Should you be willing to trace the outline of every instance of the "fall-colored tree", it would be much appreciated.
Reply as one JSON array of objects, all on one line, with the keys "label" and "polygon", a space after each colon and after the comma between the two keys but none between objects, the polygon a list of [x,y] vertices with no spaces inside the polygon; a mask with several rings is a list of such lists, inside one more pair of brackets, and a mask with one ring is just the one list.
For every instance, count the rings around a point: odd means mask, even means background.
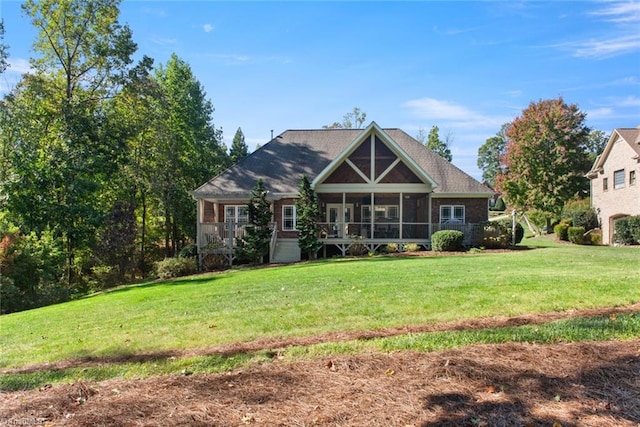
[{"label": "fall-colored tree", "polygon": [[509,204],[520,209],[535,209],[559,215],[566,201],[587,190],[588,184],[585,175],[590,166],[586,145],[590,130],[585,124],[585,114],[574,104],[569,105],[561,98],[533,102],[512,123],[506,133],[508,140],[505,153],[496,181],[497,190],[503,193]]}]

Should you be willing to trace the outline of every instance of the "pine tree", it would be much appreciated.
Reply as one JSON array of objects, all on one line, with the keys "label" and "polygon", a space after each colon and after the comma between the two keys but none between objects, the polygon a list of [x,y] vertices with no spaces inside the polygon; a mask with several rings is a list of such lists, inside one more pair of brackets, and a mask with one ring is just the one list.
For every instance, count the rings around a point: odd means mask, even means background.
[{"label": "pine tree", "polygon": [[296,202],[296,225],[299,232],[298,243],[301,250],[306,252],[309,259],[314,259],[318,251],[323,245],[319,240],[318,235],[318,220],[320,216],[320,211],[316,194],[312,189],[309,180],[305,174],[300,183],[300,188],[299,197]]},{"label": "pine tree", "polygon": [[248,147],[245,141],[245,137],[243,133],[241,128],[239,127],[236,132],[233,141],[230,151],[230,159],[232,164],[236,164],[243,159],[248,156]]},{"label": "pine tree", "polygon": [[272,222],[272,213],[270,209],[270,205],[266,197],[267,191],[264,186],[262,179],[259,179],[252,191],[247,205],[248,211],[249,223],[242,238],[238,238],[237,245],[237,251],[240,258],[246,261],[254,263],[261,263],[264,256],[269,253],[269,248],[272,231],[271,220]]}]

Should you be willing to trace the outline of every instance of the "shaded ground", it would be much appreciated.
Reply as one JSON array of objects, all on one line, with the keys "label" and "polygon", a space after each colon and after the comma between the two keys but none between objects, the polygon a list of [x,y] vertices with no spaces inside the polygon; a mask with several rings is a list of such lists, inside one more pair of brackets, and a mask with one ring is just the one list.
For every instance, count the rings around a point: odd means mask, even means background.
[{"label": "shaded ground", "polygon": [[137,426],[235,426],[252,425],[285,426],[565,426],[638,426],[640,422],[640,340],[628,342],[584,343],[549,345],[517,344],[475,346],[462,349],[430,353],[402,352],[391,354],[373,354],[289,363],[279,361],[225,374],[182,376],[163,376],[134,381],[111,380],[97,383],[77,383],[44,388],[39,390],[3,394],[0,405],[0,425]]}]

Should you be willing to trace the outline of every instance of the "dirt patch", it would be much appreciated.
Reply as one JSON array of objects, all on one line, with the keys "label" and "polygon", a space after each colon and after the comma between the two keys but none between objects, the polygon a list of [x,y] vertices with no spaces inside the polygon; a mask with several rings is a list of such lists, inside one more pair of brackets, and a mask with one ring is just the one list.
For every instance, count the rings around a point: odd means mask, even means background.
[{"label": "dirt patch", "polygon": [[637,426],[640,421],[640,340],[626,342],[581,343],[550,345],[519,344],[485,345],[431,353],[401,352],[390,354],[372,354],[288,363],[279,361],[223,374],[164,376],[134,381],[112,380],[95,383],[74,383],[25,392],[3,393],[0,405],[0,425],[137,426],[313,426],[564,426]]}]

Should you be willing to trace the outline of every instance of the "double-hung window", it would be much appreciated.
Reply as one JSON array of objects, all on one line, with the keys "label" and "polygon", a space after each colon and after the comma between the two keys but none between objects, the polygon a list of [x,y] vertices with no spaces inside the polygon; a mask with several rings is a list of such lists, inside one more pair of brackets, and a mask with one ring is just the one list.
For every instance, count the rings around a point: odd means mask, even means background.
[{"label": "double-hung window", "polygon": [[465,205],[444,205],[440,207],[440,223],[465,223]]},{"label": "double-hung window", "polygon": [[282,231],[296,231],[296,220],[297,222],[296,213],[296,209],[295,205],[284,205],[282,208]]},{"label": "double-hung window", "polygon": [[225,208],[225,221],[245,225],[249,222],[248,213],[248,207],[245,205],[226,205]]},{"label": "double-hung window", "polygon": [[625,173],[624,169],[622,169],[614,172],[614,189],[617,189],[624,188],[625,184]]}]

